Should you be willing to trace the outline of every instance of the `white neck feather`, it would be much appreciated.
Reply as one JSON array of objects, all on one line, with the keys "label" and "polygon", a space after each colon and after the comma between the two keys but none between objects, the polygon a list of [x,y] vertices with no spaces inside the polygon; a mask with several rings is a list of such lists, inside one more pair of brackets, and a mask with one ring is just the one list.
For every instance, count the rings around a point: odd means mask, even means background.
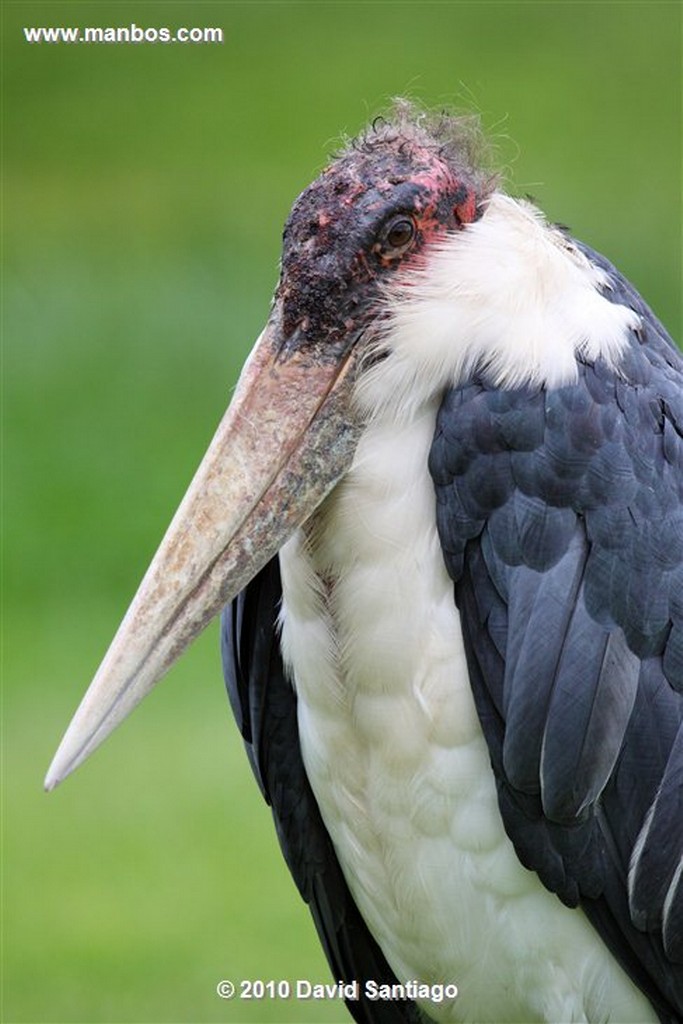
[{"label": "white neck feather", "polygon": [[386,326],[377,348],[389,356],[371,366],[360,379],[357,398],[364,414],[397,416],[400,408],[410,417],[418,406],[447,387],[456,385],[477,369],[484,371],[495,386],[512,387],[528,384],[555,387],[573,382],[577,377],[576,357],[580,355],[592,361],[600,356],[615,366],[627,343],[629,329],[638,326],[639,316],[627,307],[610,302],[602,292],[610,287],[606,273],[596,266],[531,204],[494,192],[482,218],[432,248],[421,267],[413,267],[390,285],[385,296]]}]

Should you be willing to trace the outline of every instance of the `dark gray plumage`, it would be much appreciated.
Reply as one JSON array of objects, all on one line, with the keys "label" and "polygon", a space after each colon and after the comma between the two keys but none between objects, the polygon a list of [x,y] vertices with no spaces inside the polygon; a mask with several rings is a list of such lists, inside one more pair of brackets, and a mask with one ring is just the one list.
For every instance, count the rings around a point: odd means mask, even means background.
[{"label": "dark gray plumage", "polygon": [[683,1012],[682,772],[683,768],[683,359],[661,326],[627,282],[602,256],[583,250],[609,274],[608,298],[638,310],[643,322],[617,372],[600,362],[580,364],[578,383],[557,389],[496,390],[482,375],[445,395],[429,462],[436,488],[439,533],[461,613],[471,679],[497,782],[502,817],[521,860],[570,906],[581,904],[610,947],[665,1020],[678,1020]]}]

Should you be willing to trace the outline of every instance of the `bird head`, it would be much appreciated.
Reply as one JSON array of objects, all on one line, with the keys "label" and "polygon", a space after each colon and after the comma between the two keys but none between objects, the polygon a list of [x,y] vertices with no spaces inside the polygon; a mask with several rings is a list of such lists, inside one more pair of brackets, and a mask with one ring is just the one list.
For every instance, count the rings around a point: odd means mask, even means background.
[{"label": "bird head", "polygon": [[403,120],[399,126],[382,122],[352,144],[297,199],[285,226],[280,281],[275,301],[285,353],[308,348],[327,361],[348,353],[365,329],[379,314],[383,285],[416,263],[432,243],[479,217],[482,211],[482,183],[465,162],[463,152],[411,121]]},{"label": "bird head", "polygon": [[432,121],[400,105],[390,120],[381,119],[347,147],[296,200],[284,230],[281,272],[269,319],[244,368],[228,410],[107,653],[62,742],[45,781],[51,789],[89,755],[152,687],[214,616],[231,600],[312,514],[350,466],[367,411],[357,399],[364,375],[391,354],[387,325],[391,319],[391,290],[408,291],[430,251],[480,218],[490,189],[490,180],[475,168],[476,135],[469,119],[438,118]]}]

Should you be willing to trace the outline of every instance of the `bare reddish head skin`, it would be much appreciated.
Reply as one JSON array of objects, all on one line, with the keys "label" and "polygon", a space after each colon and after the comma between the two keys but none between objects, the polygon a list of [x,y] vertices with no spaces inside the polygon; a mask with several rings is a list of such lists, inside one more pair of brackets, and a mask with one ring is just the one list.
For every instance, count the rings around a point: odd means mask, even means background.
[{"label": "bare reddish head skin", "polygon": [[[276,296],[282,315],[282,354],[285,358],[293,349],[312,348],[311,357],[322,360],[339,359],[357,339],[377,311],[380,284],[408,261],[419,258],[433,240],[460,230],[481,216],[488,191],[482,184],[482,176],[465,166],[466,160],[453,146],[447,147],[422,132],[405,132],[383,124],[379,130],[372,130],[333,162],[296,200],[284,229],[281,277]],[[391,247],[391,227],[408,219],[413,229],[409,246]]]}]

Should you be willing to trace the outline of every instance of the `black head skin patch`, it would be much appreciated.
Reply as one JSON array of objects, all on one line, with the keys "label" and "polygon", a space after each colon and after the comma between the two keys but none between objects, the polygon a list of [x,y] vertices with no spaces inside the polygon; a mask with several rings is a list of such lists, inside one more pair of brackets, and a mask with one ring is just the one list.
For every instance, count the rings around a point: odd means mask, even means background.
[{"label": "black head skin patch", "polygon": [[[376,313],[380,283],[409,261],[422,258],[429,243],[480,218],[493,181],[470,165],[471,154],[461,118],[441,118],[436,129],[401,115],[395,123],[374,124],[362,137],[351,144],[296,200],[284,229],[280,280],[275,300],[281,311],[282,357],[309,348],[311,357],[320,360],[338,360],[356,340]],[[408,244],[396,246],[391,241],[408,238]]]}]

